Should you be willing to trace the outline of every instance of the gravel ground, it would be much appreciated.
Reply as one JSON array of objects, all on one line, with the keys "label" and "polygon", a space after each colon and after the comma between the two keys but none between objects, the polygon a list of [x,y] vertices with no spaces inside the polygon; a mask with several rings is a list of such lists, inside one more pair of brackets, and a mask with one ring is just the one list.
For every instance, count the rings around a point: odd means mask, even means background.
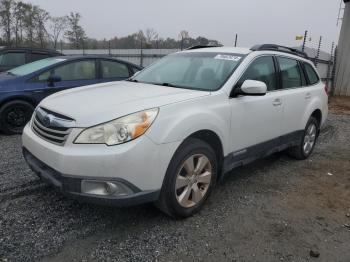
[{"label": "gravel ground", "polygon": [[175,221],[165,216],[151,205],[119,209],[79,203],[64,197],[41,182],[28,168],[21,155],[20,136],[0,136],[0,261],[195,261],[350,261],[350,115],[330,115],[328,123],[323,130],[318,144],[312,157],[305,161],[296,161],[283,154],[276,154],[247,166],[235,170],[226,176],[224,183],[217,186],[203,210],[193,217],[185,220]]}]

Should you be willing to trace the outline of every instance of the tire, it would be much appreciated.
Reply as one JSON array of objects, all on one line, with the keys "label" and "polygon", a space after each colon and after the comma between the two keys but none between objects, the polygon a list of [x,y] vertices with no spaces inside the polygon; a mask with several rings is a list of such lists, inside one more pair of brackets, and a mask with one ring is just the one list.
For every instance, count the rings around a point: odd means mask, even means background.
[{"label": "tire", "polygon": [[25,125],[30,121],[34,108],[30,103],[23,101],[19,100],[15,100],[7,103],[3,105],[0,109],[0,128],[4,133],[9,135],[16,134],[21,134]]},{"label": "tire", "polygon": [[[300,139],[299,145],[291,148],[288,150],[288,154],[292,157],[299,160],[304,160],[308,158],[312,153],[316,144],[319,132],[319,124],[316,118],[312,117],[310,117],[309,121],[308,121],[302,136]],[[308,143],[308,146],[306,146],[306,143]]]},{"label": "tire", "polygon": [[[159,201],[155,204],[158,208],[173,218],[185,218],[191,216],[199,211],[210,194],[213,187],[216,181],[218,170],[217,158],[213,149],[206,143],[199,139],[189,138],[179,148],[174,155],[169,165],[164,179]],[[191,163],[193,163],[193,168],[191,168]]]}]

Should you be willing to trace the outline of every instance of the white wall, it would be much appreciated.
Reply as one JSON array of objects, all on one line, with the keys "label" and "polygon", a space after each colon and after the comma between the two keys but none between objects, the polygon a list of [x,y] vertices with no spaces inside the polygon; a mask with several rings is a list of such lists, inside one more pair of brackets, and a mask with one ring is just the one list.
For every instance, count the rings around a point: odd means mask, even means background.
[{"label": "white wall", "polygon": [[338,49],[337,61],[336,72],[336,76],[335,95],[341,95],[350,96],[350,2],[348,1],[345,5],[344,17],[342,21],[342,25],[341,32],[339,40]]}]

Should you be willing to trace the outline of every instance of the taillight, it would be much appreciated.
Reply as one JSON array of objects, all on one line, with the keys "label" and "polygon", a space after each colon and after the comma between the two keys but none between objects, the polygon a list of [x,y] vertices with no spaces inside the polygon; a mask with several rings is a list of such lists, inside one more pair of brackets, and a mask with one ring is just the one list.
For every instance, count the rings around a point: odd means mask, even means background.
[{"label": "taillight", "polygon": [[329,96],[329,90],[327,85],[325,85],[325,91],[327,96]]}]

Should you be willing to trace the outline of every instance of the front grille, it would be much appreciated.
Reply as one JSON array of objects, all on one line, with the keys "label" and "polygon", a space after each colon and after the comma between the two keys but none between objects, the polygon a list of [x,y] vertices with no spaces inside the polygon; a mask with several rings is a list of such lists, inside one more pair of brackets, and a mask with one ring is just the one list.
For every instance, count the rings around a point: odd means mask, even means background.
[{"label": "front grille", "polygon": [[[62,146],[64,145],[71,131],[71,124],[75,121],[63,116],[47,110],[42,108],[40,108],[34,112],[34,116],[31,123],[32,129],[35,133],[37,135],[43,139],[52,143]],[[45,122],[45,118],[50,120]]]}]

